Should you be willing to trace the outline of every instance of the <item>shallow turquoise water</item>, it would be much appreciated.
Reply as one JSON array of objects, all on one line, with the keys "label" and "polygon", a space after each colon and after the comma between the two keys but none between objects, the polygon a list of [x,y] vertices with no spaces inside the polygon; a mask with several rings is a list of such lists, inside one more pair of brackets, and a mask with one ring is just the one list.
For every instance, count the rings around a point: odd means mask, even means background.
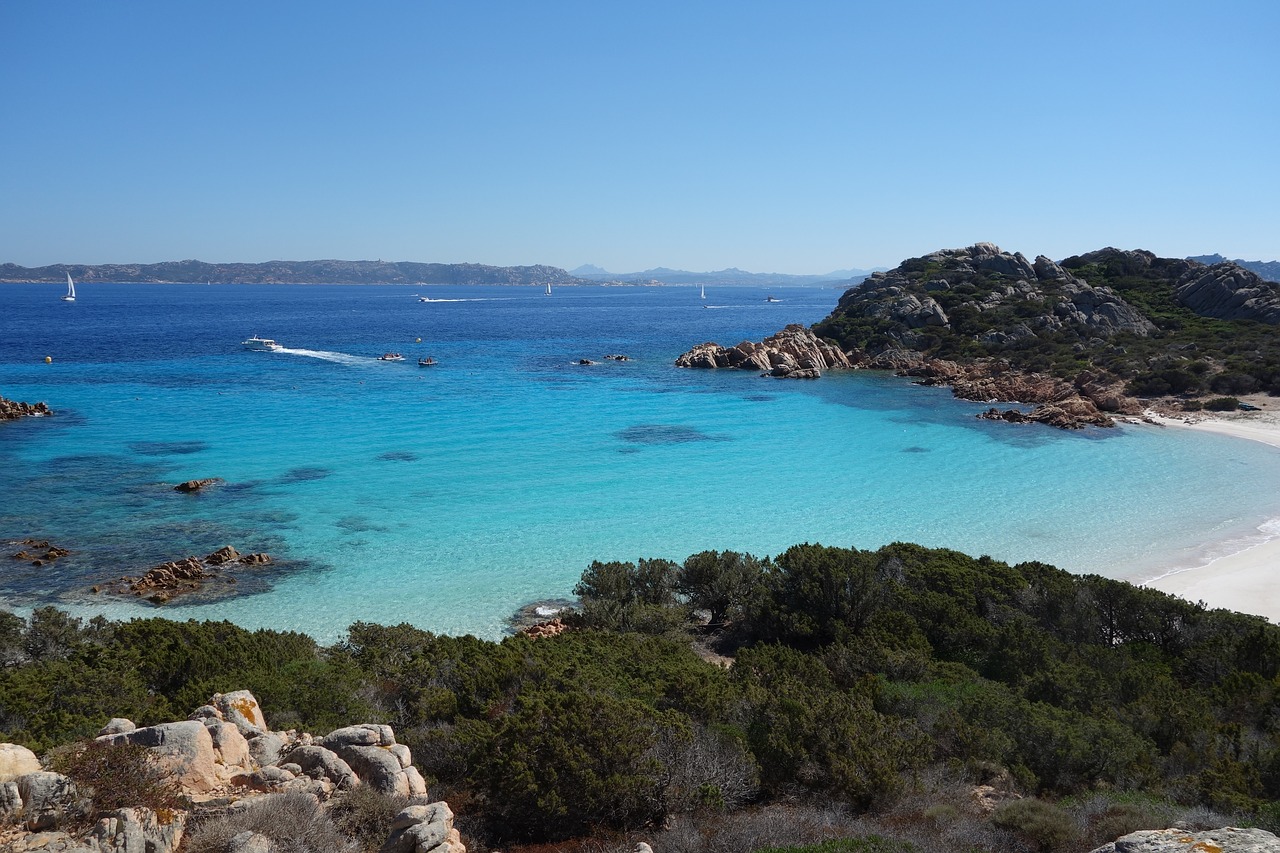
[{"label": "shallow turquoise water", "polygon": [[[591,559],[680,558],[708,547],[772,554],[802,540],[870,548],[899,539],[1127,578],[1142,578],[1240,546],[1280,512],[1280,454],[1262,444],[1148,426],[1066,433],[976,420],[983,407],[884,374],[856,372],[804,383],[763,379],[751,373],[677,370],[673,358],[696,342],[758,339],[789,322],[811,323],[828,313],[839,291],[792,288],[771,305],[752,287],[708,292],[708,311],[693,288],[562,288],[549,299],[533,288],[121,285],[82,285],[75,305],[60,303],[53,285],[0,286],[0,395],[48,402],[58,416],[0,425],[0,539],[47,538],[74,550],[52,570],[10,565],[0,580],[2,601],[17,608],[53,600],[82,613],[230,619],[245,625],[298,629],[332,641],[353,621],[408,622],[440,632],[499,636],[514,609],[533,600],[566,595]],[[162,607],[89,595],[90,585],[223,545],[270,553],[281,562],[228,601]],[[192,496],[171,491],[178,481],[215,475],[228,485]],[[288,349],[276,353],[245,352],[238,342],[254,333],[279,339]],[[388,349],[405,353],[402,364],[376,361]],[[427,353],[440,363],[426,370],[413,363]],[[461,301],[420,304],[415,294]],[[617,351],[633,357],[628,363],[602,360]]]}]

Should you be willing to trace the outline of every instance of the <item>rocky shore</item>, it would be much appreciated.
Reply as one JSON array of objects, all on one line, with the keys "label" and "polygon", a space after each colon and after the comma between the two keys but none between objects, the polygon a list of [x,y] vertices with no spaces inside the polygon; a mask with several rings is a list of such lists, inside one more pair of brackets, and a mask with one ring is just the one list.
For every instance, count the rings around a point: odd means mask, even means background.
[{"label": "rocky shore", "polygon": [[819,378],[822,370],[853,367],[848,356],[832,343],[821,339],[811,330],[799,324],[790,324],[781,331],[759,343],[744,341],[729,349],[712,342],[704,343],[681,355],[675,362],[678,367],[709,369],[723,368],[758,371],[763,375],[778,378]]},{"label": "rocky shore", "polygon": [[39,417],[54,414],[45,402],[38,402],[33,404],[19,401],[10,400],[0,397],[0,420],[15,420],[25,417]]},{"label": "rocky shore", "polygon": [[[234,820],[252,810],[276,807],[282,797],[302,798],[322,810],[356,788],[367,787],[405,804],[391,823],[391,831],[381,849],[390,853],[466,853],[447,802],[429,800],[425,781],[412,762],[409,748],[398,743],[390,725],[362,724],[344,727],[320,736],[294,730],[271,731],[254,695],[243,690],[214,696],[185,720],[138,728],[129,719],[110,719],[86,749],[133,746],[143,748],[151,765],[161,772],[165,789],[176,796],[177,808],[152,807],[142,803],[108,811],[84,828],[83,816],[95,814],[93,800],[104,791],[80,790],[72,777],[49,769],[33,752],[17,744],[0,744],[0,828],[0,849],[11,852],[59,850],[71,853],[175,853],[192,830],[209,832],[209,823]],[[273,835],[254,830],[235,833],[223,848],[229,853],[254,853],[285,848],[296,826],[279,826]],[[132,782],[121,775],[116,779],[122,786]],[[118,766],[117,773],[128,774],[130,769]]]},{"label": "rocky shore", "polygon": [[93,593],[107,592],[114,594],[141,597],[156,604],[164,604],[178,596],[199,591],[211,582],[237,583],[236,578],[226,570],[233,566],[260,566],[272,563],[270,555],[263,553],[242,554],[231,546],[226,546],[203,557],[191,556],[152,567],[139,576],[123,576],[113,583],[91,587]]}]

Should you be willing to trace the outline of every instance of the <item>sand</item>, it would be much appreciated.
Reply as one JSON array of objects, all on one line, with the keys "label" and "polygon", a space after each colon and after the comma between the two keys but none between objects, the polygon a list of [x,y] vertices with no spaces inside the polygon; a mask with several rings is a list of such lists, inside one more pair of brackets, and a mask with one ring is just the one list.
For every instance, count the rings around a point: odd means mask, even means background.
[{"label": "sand", "polygon": [[[1200,567],[1182,570],[1147,581],[1144,585],[1183,597],[1192,601],[1203,601],[1209,608],[1223,608],[1264,617],[1273,622],[1280,622],[1280,534],[1273,538],[1242,551],[1216,559]],[[1262,411],[1231,413],[1219,416],[1203,415],[1199,413],[1174,416],[1145,413],[1150,420],[1161,425],[1215,433],[1265,443],[1280,449],[1280,403],[1264,398],[1248,402],[1264,407]]]}]

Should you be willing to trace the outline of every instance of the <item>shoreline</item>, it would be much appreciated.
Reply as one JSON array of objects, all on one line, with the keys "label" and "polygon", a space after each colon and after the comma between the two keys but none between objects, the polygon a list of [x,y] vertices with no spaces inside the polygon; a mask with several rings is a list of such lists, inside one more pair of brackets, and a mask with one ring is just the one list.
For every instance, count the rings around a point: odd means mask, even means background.
[{"label": "shoreline", "polygon": [[[1171,567],[1163,574],[1134,583],[1182,597],[1193,602],[1202,602],[1210,609],[1223,608],[1263,617],[1273,622],[1280,622],[1280,523],[1271,522],[1258,527],[1259,540],[1238,551],[1218,557],[1198,566]],[[1207,415],[1200,413],[1178,413],[1174,416],[1150,410],[1143,413],[1146,421],[1162,426],[1206,432],[1263,443],[1280,449],[1280,411],[1267,404],[1267,397],[1247,401],[1260,406],[1261,411],[1232,413],[1222,416]]]}]

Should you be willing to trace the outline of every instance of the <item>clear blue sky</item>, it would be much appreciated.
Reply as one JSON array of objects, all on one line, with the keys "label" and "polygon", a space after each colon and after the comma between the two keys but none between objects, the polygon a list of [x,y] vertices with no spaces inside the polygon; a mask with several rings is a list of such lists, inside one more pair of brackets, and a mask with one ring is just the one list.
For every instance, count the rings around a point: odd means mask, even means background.
[{"label": "clear blue sky", "polygon": [[0,260],[23,264],[339,258],[575,266],[590,262],[619,273],[657,266],[807,273],[876,265],[981,240],[1056,258],[1109,245],[1175,256],[1212,252],[1264,261],[1280,257],[1280,7],[1276,0],[1017,2],[574,2],[139,2],[0,0]]}]

